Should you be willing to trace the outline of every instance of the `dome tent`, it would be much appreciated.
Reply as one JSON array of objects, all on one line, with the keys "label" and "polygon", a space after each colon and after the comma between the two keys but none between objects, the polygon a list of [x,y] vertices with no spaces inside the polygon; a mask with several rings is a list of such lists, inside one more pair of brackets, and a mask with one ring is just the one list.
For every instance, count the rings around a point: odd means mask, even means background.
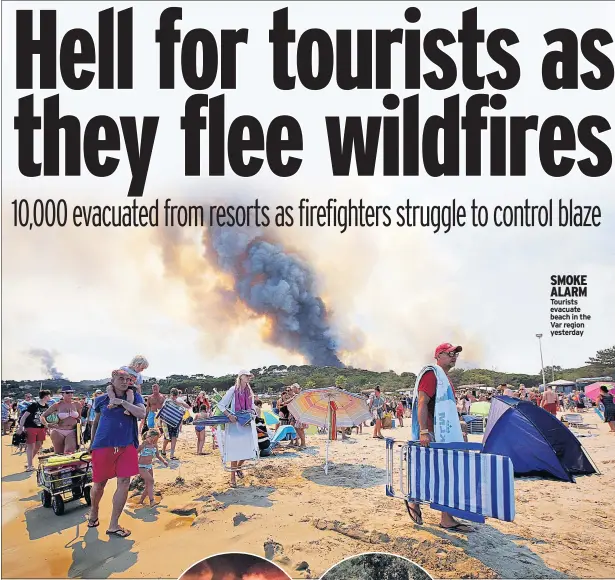
[{"label": "dome tent", "polygon": [[483,440],[483,452],[511,457],[516,476],[527,475],[548,475],[564,481],[574,482],[573,475],[590,475],[598,472],[581,444],[569,429],[550,413],[529,402],[509,397],[500,396],[493,399]]}]

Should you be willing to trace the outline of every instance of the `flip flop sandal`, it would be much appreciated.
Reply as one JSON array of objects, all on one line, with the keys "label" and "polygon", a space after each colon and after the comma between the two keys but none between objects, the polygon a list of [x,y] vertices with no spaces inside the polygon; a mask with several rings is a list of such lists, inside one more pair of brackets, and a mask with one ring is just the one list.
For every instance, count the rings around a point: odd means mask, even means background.
[{"label": "flip flop sandal", "polygon": [[457,523],[456,525],[448,527],[440,525],[438,526],[441,528],[448,531],[456,531],[460,533],[468,533],[476,531],[470,526],[466,524],[461,523]]},{"label": "flip flop sandal", "polygon": [[416,508],[411,507],[409,502],[405,500],[406,507],[409,515],[412,521],[417,525],[423,525],[422,513],[420,507]]},{"label": "flip flop sandal", "polygon": [[178,461],[179,459],[179,458],[175,456],[171,456],[170,459],[171,460],[173,460]]},{"label": "flip flop sandal", "polygon": [[116,536],[121,538],[125,538],[131,535],[131,531],[123,528],[121,528],[112,531],[107,529],[106,534],[110,536]]},{"label": "flip flop sandal", "polygon": [[92,520],[88,519],[87,527],[90,528],[95,528],[99,526],[99,519],[97,518]]},{"label": "flip flop sandal", "polygon": [[236,474],[239,478],[243,479],[244,477],[244,476],[243,472],[239,470],[239,471],[236,472]]}]

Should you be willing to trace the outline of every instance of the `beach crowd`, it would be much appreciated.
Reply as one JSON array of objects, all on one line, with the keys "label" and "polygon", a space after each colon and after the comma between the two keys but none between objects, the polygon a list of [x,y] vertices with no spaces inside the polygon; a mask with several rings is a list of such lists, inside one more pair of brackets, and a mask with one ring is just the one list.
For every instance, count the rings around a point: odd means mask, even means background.
[{"label": "beach crowd", "polygon": [[[139,502],[155,505],[154,482],[155,459],[163,466],[180,459],[177,455],[177,441],[186,424],[194,427],[197,455],[204,455],[208,434],[211,439],[211,450],[221,453],[223,466],[230,472],[230,486],[237,487],[237,478],[244,479],[244,462],[271,454],[276,435],[280,429],[289,428],[289,445],[300,451],[306,448],[306,430],[311,426],[292,414],[291,403],[303,393],[300,384],[289,385],[273,400],[269,411],[250,387],[254,377],[247,369],[238,372],[234,385],[224,394],[199,392],[190,396],[173,387],[168,395],[161,393],[159,384],[152,384],[152,393],[144,397],[142,372],[150,365],[145,357],[138,355],[128,364],[112,371],[110,383],[103,389],[97,389],[90,398],[78,396],[68,384],[62,387],[58,398],[53,399],[50,390],[40,390],[37,400],[29,393],[18,403],[5,398],[2,403],[2,435],[14,432],[12,443],[26,450],[25,472],[34,471],[34,462],[48,436],[55,455],[71,455],[85,445],[91,455],[92,473],[91,510],[88,519],[88,528],[100,525],[99,506],[109,480],[116,479],[117,486],[113,499],[107,534],[126,538],[131,532],[118,523],[127,501],[132,478],[139,476],[144,487]],[[463,348],[444,342],[434,350],[435,364],[428,365],[420,372],[413,392],[392,396],[383,394],[379,385],[362,396],[371,419],[354,426],[334,430],[328,437],[345,439],[363,433],[363,428],[373,427],[373,438],[384,439],[381,430],[404,425],[404,419],[409,420],[413,439],[424,445],[441,441],[438,430],[443,424],[456,441],[467,441],[467,426],[463,417],[470,415],[474,403],[489,403],[493,396],[513,397],[540,406],[554,415],[559,411],[585,409],[597,404],[603,407],[611,432],[615,432],[615,406],[612,395],[604,386],[595,404],[581,391],[557,393],[549,385],[544,390],[500,384],[496,389],[478,388],[460,389],[457,393],[448,376]],[[461,531],[473,531],[443,511],[440,526]],[[408,504],[409,515],[416,524],[423,523],[419,504]],[[437,410],[438,426],[435,421],[436,405],[448,398],[442,394],[452,393],[451,407],[442,405]]]}]

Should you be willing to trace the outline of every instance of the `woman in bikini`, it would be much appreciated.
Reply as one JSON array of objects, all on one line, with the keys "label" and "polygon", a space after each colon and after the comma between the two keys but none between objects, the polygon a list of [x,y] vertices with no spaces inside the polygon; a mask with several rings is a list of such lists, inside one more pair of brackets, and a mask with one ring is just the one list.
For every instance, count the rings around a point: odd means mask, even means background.
[{"label": "woman in bikini", "polygon": [[144,442],[138,447],[138,460],[139,474],[145,483],[145,487],[140,499],[140,503],[144,504],[146,497],[149,497],[150,505],[154,505],[155,501],[154,494],[153,460],[155,456],[158,459],[167,467],[169,462],[161,456],[158,447],[158,441],[160,434],[157,429],[150,429],[145,435]]},{"label": "woman in bikini", "polygon": [[197,437],[197,455],[204,455],[203,448],[205,443],[206,435],[206,425],[198,422],[208,418],[209,418],[210,414],[207,406],[203,404],[199,408],[197,413],[194,419],[195,430]]},{"label": "woman in bikini", "polygon": [[69,385],[62,388],[62,398],[59,402],[52,405],[40,416],[45,420],[51,415],[57,415],[58,423],[49,423],[50,435],[55,454],[69,454],[74,453],[77,449],[77,424],[80,423],[81,415],[81,405],[72,399],[74,391]]}]

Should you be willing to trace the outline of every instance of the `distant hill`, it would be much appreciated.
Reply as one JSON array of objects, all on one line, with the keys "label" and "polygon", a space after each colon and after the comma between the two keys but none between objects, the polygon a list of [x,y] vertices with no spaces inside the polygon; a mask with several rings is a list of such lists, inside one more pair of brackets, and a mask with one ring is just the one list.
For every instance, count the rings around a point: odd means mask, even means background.
[{"label": "distant hill", "polygon": [[[304,388],[314,388],[337,385],[354,393],[380,385],[384,392],[394,392],[413,388],[416,380],[416,375],[411,372],[403,372],[398,374],[393,371],[379,372],[353,368],[317,367],[306,365],[296,366],[272,365],[250,370],[256,376],[252,384],[256,393],[277,393],[286,385],[297,383]],[[144,382],[144,393],[151,393],[151,385],[157,382],[160,386],[163,393],[168,393],[172,387],[180,389],[185,393],[197,393],[202,390],[211,394],[214,389],[226,390],[234,383],[235,377],[231,375],[217,377],[202,374],[188,375],[175,374],[165,378],[148,377]],[[537,386],[543,382],[540,373],[533,375],[500,372],[486,369],[453,369],[450,374],[455,386],[482,384],[494,387],[502,383],[518,386],[522,383],[529,387]],[[1,390],[3,396],[19,397],[28,392],[35,394],[42,388],[57,392],[65,385],[71,385],[78,394],[90,394],[95,388],[99,388],[107,383],[108,379],[87,380],[76,382],[59,379],[50,379],[41,381],[2,381]],[[615,377],[615,367],[587,365],[578,368],[566,369],[547,367],[544,371],[548,382],[554,379],[575,380],[579,378],[610,375]]]}]

